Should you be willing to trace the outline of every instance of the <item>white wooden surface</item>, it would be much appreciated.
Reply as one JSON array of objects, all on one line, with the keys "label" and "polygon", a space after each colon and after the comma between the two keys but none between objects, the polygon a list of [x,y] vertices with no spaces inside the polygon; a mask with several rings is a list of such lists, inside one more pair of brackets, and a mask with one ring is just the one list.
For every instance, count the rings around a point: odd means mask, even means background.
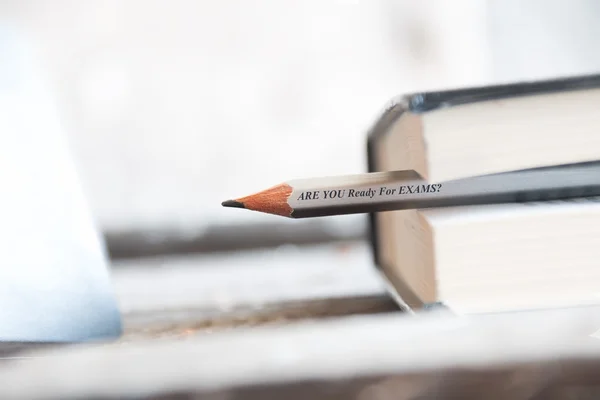
[{"label": "white wooden surface", "polygon": [[[579,387],[597,382],[599,369],[585,368],[585,361],[598,361],[600,357],[600,341],[595,335],[600,325],[600,308],[582,308],[492,315],[463,318],[434,313],[417,317],[400,314],[395,315],[351,317],[332,321],[295,324],[281,327],[264,327],[174,341],[157,341],[63,349],[44,353],[42,357],[18,360],[0,366],[0,397],[30,399],[147,396],[176,392],[225,390],[218,398],[230,398],[226,391],[248,384],[270,384],[316,379],[323,382],[344,379],[390,375],[413,378],[386,385],[385,379],[363,388],[354,398],[413,399],[419,394],[438,392],[438,398],[448,398],[453,381],[447,378],[449,371],[457,371],[463,379],[474,373],[504,368],[514,372],[519,365],[530,366],[519,373],[498,378],[491,375],[462,389],[495,399],[530,399],[543,388],[554,382]],[[580,359],[579,364],[569,368],[568,359]]]},{"label": "white wooden surface", "polygon": [[365,243],[330,245],[307,248],[285,247],[274,250],[266,250],[200,257],[196,256],[142,260],[114,263],[112,274],[116,294],[121,312],[127,314],[189,310],[203,311],[207,313],[226,312],[241,308],[260,309],[264,306],[288,302],[321,299],[379,295],[384,293],[383,283],[373,268],[369,249]]}]

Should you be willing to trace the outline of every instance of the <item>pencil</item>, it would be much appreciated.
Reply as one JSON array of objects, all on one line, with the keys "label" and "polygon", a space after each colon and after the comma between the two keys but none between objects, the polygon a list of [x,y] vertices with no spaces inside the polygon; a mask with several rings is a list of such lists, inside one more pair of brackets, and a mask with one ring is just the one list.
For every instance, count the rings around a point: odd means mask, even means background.
[{"label": "pencil", "polygon": [[302,218],[411,209],[468,205],[539,201],[583,197],[600,196],[600,162],[593,162],[552,167],[537,168],[482,176],[439,183],[428,183],[412,170],[402,171],[379,172],[333,177],[291,180],[251,195],[223,202],[221,206],[241,208],[291,218]]}]

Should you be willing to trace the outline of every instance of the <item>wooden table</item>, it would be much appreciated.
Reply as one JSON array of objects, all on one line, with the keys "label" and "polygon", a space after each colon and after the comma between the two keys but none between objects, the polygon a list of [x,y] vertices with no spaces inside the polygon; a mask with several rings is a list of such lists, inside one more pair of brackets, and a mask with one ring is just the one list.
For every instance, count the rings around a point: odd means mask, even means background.
[{"label": "wooden table", "polygon": [[388,298],[371,266],[365,245],[318,247],[313,254],[297,249],[208,258],[156,259],[114,265],[115,288],[123,311],[125,332],[116,342],[37,349],[12,349],[12,358],[0,362],[0,398],[48,399],[55,398],[245,399],[475,399],[600,399],[600,333],[600,307],[490,315],[462,318],[435,310],[421,316],[404,313]]}]

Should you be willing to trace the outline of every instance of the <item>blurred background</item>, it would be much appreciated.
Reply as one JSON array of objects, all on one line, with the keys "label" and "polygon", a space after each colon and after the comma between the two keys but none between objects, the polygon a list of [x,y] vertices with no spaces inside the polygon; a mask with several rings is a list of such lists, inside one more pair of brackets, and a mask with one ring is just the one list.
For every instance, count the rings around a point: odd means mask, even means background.
[{"label": "blurred background", "polygon": [[[382,0],[269,1],[115,0],[2,0],[0,12],[30,37],[52,84],[89,199],[101,229],[109,233],[145,230],[192,230],[219,225],[250,223],[287,223],[277,218],[221,208],[219,203],[226,198],[246,194],[287,179],[332,174],[356,173],[365,171],[365,132],[390,97],[406,92],[573,73],[594,70],[600,62],[596,46],[600,5],[593,0],[564,2],[559,0],[507,1],[464,0],[449,2],[432,0],[421,2]],[[322,223],[344,225],[346,230],[361,232],[364,218],[330,218]]]},{"label": "blurred background", "polygon": [[[359,215],[296,221],[219,206],[222,200],[246,194],[292,178],[365,172],[366,168],[365,133],[391,97],[408,92],[592,72],[599,70],[600,4],[593,0],[489,0],[425,1],[305,0],[301,1],[85,0],[0,0],[1,20],[17,28],[38,51],[40,65],[51,87],[98,227],[105,236],[113,268],[123,267],[116,281],[117,289],[131,294],[122,304],[132,305],[153,287],[172,287],[170,301],[183,285],[224,304],[231,291],[257,297],[260,287],[274,287],[273,276],[290,284],[278,289],[289,297],[301,278],[292,274],[302,271],[312,295],[346,291],[380,291],[380,283],[370,273],[370,254],[365,242],[366,216]],[[190,271],[200,267],[215,268],[213,278],[201,278]],[[253,272],[235,272],[250,267],[269,269],[260,284]],[[157,267],[152,279],[135,269],[140,264]],[[237,276],[235,284],[216,284],[216,276]],[[342,244],[331,251],[322,247],[328,241]]]}]

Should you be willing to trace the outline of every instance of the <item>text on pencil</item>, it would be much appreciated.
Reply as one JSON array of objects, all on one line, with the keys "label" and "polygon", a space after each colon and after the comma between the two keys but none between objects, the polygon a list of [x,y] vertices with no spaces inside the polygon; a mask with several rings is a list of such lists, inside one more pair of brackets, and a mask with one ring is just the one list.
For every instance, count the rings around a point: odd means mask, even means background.
[{"label": "text on pencil", "polygon": [[406,195],[424,193],[439,193],[442,187],[442,184],[424,184],[420,185],[404,185],[394,188],[389,188],[384,186],[375,188],[359,189],[320,190],[307,191],[303,192],[298,196],[297,200],[313,200],[330,199],[353,198],[369,198],[400,195]]}]

